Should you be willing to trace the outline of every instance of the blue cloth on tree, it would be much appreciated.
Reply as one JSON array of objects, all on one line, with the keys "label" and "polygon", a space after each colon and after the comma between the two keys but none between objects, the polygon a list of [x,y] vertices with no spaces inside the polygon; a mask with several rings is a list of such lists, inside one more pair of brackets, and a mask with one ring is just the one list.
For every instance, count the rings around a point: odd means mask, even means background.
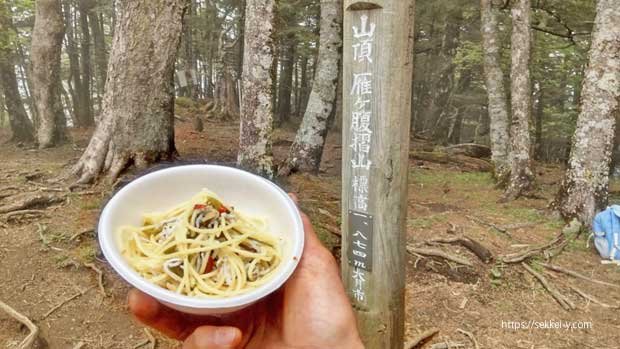
[{"label": "blue cloth on tree", "polygon": [[601,257],[605,259],[620,260],[620,205],[613,205],[596,215],[593,222],[594,244]]}]

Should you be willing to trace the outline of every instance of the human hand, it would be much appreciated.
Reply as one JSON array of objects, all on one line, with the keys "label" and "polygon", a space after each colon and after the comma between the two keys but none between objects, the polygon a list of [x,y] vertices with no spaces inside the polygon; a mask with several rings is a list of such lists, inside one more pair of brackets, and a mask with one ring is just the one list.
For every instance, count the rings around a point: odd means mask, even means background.
[{"label": "human hand", "polygon": [[364,348],[359,336],[352,309],[340,278],[338,266],[333,256],[320,242],[316,235],[308,217],[301,212],[305,231],[305,243],[303,255],[294,273],[282,288],[262,301],[236,313],[219,318],[190,315],[178,312],[163,305],[153,298],[135,289],[130,291],[128,299],[130,312],[143,323],[173,338],[183,341],[182,349],[327,349],[351,349]]}]

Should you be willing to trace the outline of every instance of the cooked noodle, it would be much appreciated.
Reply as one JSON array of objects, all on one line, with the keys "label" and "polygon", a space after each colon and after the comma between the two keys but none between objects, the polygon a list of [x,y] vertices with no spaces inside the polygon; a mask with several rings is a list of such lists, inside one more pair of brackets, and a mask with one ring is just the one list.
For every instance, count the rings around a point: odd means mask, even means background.
[{"label": "cooked noodle", "polygon": [[264,219],[248,216],[230,207],[225,206],[215,194],[204,189],[191,199],[176,206],[165,212],[145,214],[142,227],[126,226],[120,228],[123,255],[137,272],[152,283],[181,294],[200,297],[225,297],[240,294],[264,284],[273,274],[281,260],[280,243],[269,231]]}]

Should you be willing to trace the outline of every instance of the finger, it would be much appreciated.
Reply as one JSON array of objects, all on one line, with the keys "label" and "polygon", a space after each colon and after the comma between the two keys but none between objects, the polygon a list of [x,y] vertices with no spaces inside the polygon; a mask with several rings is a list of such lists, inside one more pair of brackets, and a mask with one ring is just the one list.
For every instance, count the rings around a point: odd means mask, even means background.
[{"label": "finger", "polygon": [[132,289],[129,293],[128,298],[129,309],[138,320],[144,324],[157,330],[172,338],[181,340],[186,338],[197,326],[190,315],[182,314],[161,304],[154,298],[136,289]]},{"label": "finger", "polygon": [[312,248],[319,246],[323,246],[318,238],[309,217],[305,213],[300,210],[299,212],[301,216],[304,229],[304,234],[306,246]]},{"label": "finger", "polygon": [[297,195],[295,193],[289,192],[288,194],[291,199],[293,200],[296,205],[299,205],[299,201]]},{"label": "finger", "polygon": [[195,329],[193,333],[185,340],[182,349],[234,349],[239,345],[242,339],[242,333],[238,328],[232,327],[201,326]]}]

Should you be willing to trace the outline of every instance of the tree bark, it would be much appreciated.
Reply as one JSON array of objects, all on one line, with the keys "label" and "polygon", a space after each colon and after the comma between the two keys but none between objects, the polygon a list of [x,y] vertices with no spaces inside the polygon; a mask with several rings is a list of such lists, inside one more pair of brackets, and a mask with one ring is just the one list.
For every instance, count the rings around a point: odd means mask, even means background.
[{"label": "tree bark", "polygon": [[283,39],[280,64],[282,68],[280,74],[278,86],[278,94],[277,115],[276,120],[278,125],[281,125],[289,120],[291,112],[291,97],[293,76],[294,56],[295,44],[293,35],[289,35]]},{"label": "tree bark", "polygon": [[581,98],[581,111],[578,118],[567,170],[560,189],[556,198],[555,205],[565,218],[577,218],[583,223],[589,225],[597,211],[606,207],[608,199],[609,169],[616,122],[620,108],[620,4],[614,0],[598,0],[597,11],[589,56],[589,63],[584,76]]},{"label": "tree bark", "polygon": [[529,120],[531,112],[531,85],[529,68],[531,37],[530,28],[531,24],[530,11],[530,0],[517,0],[511,9],[512,21],[511,51],[512,55],[511,68],[511,105],[512,117],[510,133],[511,137],[511,143],[509,159],[510,171],[509,181],[503,197],[504,202],[513,200],[532,188],[534,178],[532,173],[530,156],[531,146],[529,127]]},{"label": "tree bark", "polygon": [[495,167],[495,176],[499,179],[505,176],[509,172],[508,161],[508,149],[509,141],[507,100],[500,63],[500,44],[498,36],[497,11],[492,5],[492,0],[481,0],[481,24],[483,55],[483,61],[485,84],[488,95],[488,113],[490,121],[490,140],[492,152],[492,161]]},{"label": "tree bark", "polygon": [[81,90],[76,91],[80,96],[81,100],[84,126],[92,126],[94,123],[92,98],[91,97],[91,81],[92,83],[90,48],[90,32],[88,20],[88,15],[94,5],[91,0],[79,0],[78,4],[79,12],[81,37],[80,44],[80,52],[82,83]]},{"label": "tree bark", "polygon": [[155,161],[173,158],[176,153],[174,139],[174,66],[181,35],[183,15],[187,4],[186,0],[136,0],[119,2],[118,18],[112,45],[108,71],[108,82],[104,98],[101,118],[87,148],[73,170],[74,174],[80,176],[78,182],[83,183],[90,182],[102,173],[106,173],[111,180],[117,178],[121,171],[132,164],[141,169]]},{"label": "tree bark", "polygon": [[34,132],[32,123],[29,118],[20,95],[15,70],[15,54],[14,49],[16,33],[12,30],[13,26],[10,11],[5,2],[0,2],[0,81],[4,95],[4,100],[8,115],[12,133],[11,141],[18,142],[34,142]]},{"label": "tree bark", "polygon": [[273,176],[272,147],[273,114],[272,85],[272,71],[274,63],[274,48],[272,35],[274,26],[274,0],[246,0],[242,86],[242,96],[240,128],[240,143],[237,163],[241,167],[269,178]]},{"label": "tree bark", "polygon": [[541,160],[543,158],[542,149],[542,134],[544,111],[544,106],[543,102],[544,94],[544,90],[540,83],[538,92],[535,112],[535,136],[534,155],[537,160]]},{"label": "tree bark", "polygon": [[335,106],[338,78],[340,74],[339,66],[341,61],[342,33],[342,0],[322,0],[321,5],[320,34],[319,53],[317,73],[312,89],[306,111],[301,124],[286,160],[279,172],[280,177],[295,171],[318,172],[328,127],[328,120]]},{"label": "tree bark", "polygon": [[63,11],[65,23],[65,41],[66,51],[69,61],[69,75],[68,80],[69,88],[69,92],[71,96],[73,109],[73,122],[74,126],[82,126],[83,122],[82,121],[83,118],[81,112],[81,101],[77,91],[81,91],[81,81],[79,65],[79,57],[75,40],[74,23],[72,13],[72,7],[69,1],[63,1]]},{"label": "tree bark", "polygon": [[105,85],[107,78],[107,69],[108,55],[105,40],[102,23],[97,13],[91,9],[88,15],[88,21],[89,21],[93,39],[94,47],[94,51],[96,70],[96,80],[98,100],[99,112],[101,112],[102,99],[105,89]]},{"label": "tree bark", "polygon": [[33,93],[35,106],[39,120],[37,137],[39,148],[45,148],[53,146],[65,140],[65,122],[64,112],[61,101],[60,84],[60,63],[62,42],[64,34],[64,26],[60,0],[39,0],[36,4],[35,22],[32,37],[31,55],[32,59]]}]

